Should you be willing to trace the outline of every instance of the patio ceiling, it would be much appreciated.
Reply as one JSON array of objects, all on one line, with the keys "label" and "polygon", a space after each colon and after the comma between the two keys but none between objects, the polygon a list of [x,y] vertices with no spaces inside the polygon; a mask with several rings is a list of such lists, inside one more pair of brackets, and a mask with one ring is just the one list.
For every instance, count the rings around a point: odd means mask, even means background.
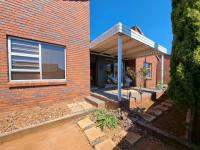
[{"label": "patio ceiling", "polygon": [[134,59],[134,58],[147,56],[154,55],[165,54],[167,53],[167,49],[165,48],[153,41],[131,29],[125,26],[121,23],[118,23],[102,34],[94,40],[92,41],[90,45],[90,49],[91,53],[101,54],[104,55],[117,57],[118,53],[118,37],[120,36],[122,39],[122,57],[126,59]]}]

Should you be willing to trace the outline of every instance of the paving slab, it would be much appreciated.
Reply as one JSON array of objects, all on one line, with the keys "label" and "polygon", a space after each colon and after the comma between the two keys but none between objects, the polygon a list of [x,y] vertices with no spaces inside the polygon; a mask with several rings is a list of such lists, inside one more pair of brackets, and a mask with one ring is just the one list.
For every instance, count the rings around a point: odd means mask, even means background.
[{"label": "paving slab", "polygon": [[173,105],[173,104],[166,101],[162,102],[161,104],[168,107],[172,107]]},{"label": "paving slab", "polygon": [[108,139],[96,145],[95,146],[95,150],[113,150],[116,146],[116,144],[110,139]]},{"label": "paving slab", "polygon": [[93,127],[91,128],[86,130],[83,132],[87,135],[86,136],[88,139],[91,145],[93,146],[97,144],[101,141],[101,137],[102,139],[105,135],[105,133],[101,131],[101,129],[97,127]]},{"label": "paving slab", "polygon": [[158,109],[153,108],[151,109],[150,109],[147,111],[148,113],[156,116],[160,116],[163,112],[162,111]]},{"label": "paving slab", "polygon": [[112,150],[123,150],[118,146],[117,146]]},{"label": "paving slab", "polygon": [[127,133],[125,140],[126,138],[126,142],[127,141],[132,145],[136,143],[137,141],[141,139],[141,135],[138,134],[134,132],[128,132],[128,135]]},{"label": "paving slab", "polygon": [[152,114],[145,113],[142,115],[143,119],[144,119],[149,122],[152,122],[155,118],[156,120],[156,116],[150,115]]},{"label": "paving slab", "polygon": [[74,113],[79,112],[84,110],[81,106],[77,105],[78,106],[72,107],[69,109]]},{"label": "paving slab", "polygon": [[172,104],[173,104],[173,101],[168,99],[164,101]]},{"label": "paving slab", "polygon": [[167,111],[169,108],[160,104],[156,106],[153,108],[161,110],[162,111]]},{"label": "paving slab", "polygon": [[71,103],[67,105],[69,109],[70,108],[78,106],[77,105],[77,103]]},{"label": "paving slab", "polygon": [[85,102],[81,102],[77,103],[82,107],[84,108],[82,109],[86,109],[85,110],[93,108],[94,107],[90,104],[84,101]]},{"label": "paving slab", "polygon": [[85,118],[81,120],[77,122],[77,123],[82,130],[88,129],[89,128],[93,126],[94,126],[95,123],[88,118]]}]

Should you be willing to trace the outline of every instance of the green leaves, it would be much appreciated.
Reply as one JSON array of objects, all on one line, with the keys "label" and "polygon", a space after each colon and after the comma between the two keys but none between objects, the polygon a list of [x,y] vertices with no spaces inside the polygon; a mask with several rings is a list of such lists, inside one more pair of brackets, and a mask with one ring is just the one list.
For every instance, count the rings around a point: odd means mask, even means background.
[{"label": "green leaves", "polygon": [[172,17],[173,39],[173,44],[172,55],[170,65],[171,63],[171,81],[170,81],[168,93],[172,100],[176,103],[178,107],[181,107],[181,109],[187,109],[193,106],[196,100],[199,106],[200,102],[200,93],[199,95],[200,87],[200,0],[191,0],[193,1],[185,0],[172,0]]},{"label": "green leaves", "polygon": [[96,121],[96,122],[99,128],[100,127],[102,130],[106,128],[113,129],[111,128],[116,128],[116,127],[118,123],[118,118],[114,115],[107,112],[106,109],[99,109],[101,110],[97,110],[94,114]]}]

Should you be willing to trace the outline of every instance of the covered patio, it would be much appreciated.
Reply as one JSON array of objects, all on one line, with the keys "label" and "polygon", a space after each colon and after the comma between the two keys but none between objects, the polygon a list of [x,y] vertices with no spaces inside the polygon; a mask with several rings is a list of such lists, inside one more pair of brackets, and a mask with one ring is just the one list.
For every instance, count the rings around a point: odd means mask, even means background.
[{"label": "covered patio", "polygon": [[117,78],[118,78],[117,83],[117,95],[118,101],[122,101],[122,75],[123,77],[122,59],[129,60],[141,57],[149,56],[154,55],[161,55],[161,80],[160,78],[161,87],[163,86],[164,78],[164,54],[166,54],[168,50],[155,42],[149,39],[143,35],[138,33],[135,31],[125,26],[121,23],[118,23],[92,41],[90,47],[90,51],[91,53],[108,57],[113,57],[117,58],[118,67],[117,70],[118,75]]}]

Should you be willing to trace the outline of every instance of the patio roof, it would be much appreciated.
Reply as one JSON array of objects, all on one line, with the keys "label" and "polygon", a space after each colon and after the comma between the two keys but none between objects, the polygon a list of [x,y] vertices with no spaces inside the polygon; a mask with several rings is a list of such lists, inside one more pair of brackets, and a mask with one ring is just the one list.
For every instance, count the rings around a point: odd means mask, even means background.
[{"label": "patio roof", "polygon": [[118,100],[121,101],[122,95],[122,58],[127,59],[132,59],[140,57],[148,56],[153,55],[161,55],[161,86],[163,86],[164,76],[164,54],[167,54],[167,49],[165,48],[153,41],[131,29],[126,27],[121,23],[119,23],[114,26],[101,35],[91,42],[90,47],[90,49],[91,53],[95,53],[101,55],[112,56],[117,57],[118,61]]},{"label": "patio roof", "polygon": [[92,41],[90,45],[90,49],[91,53],[94,53],[104,55],[117,57],[118,55],[118,37],[120,36],[122,40],[122,57],[126,59],[133,59],[138,57],[142,57],[146,56],[153,55],[167,54],[167,49],[163,47],[155,42],[131,29],[125,26],[121,23],[118,23]]}]

